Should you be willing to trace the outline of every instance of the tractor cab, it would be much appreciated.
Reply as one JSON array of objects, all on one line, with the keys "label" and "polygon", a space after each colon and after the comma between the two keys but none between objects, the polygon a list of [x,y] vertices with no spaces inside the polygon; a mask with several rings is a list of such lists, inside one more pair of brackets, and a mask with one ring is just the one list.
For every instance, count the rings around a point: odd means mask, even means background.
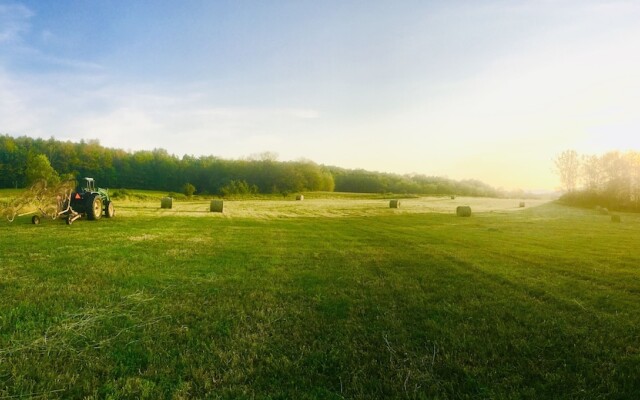
[{"label": "tractor cab", "polygon": [[85,177],[83,181],[78,186],[78,192],[87,192],[89,193],[96,192],[95,187],[95,182],[93,178]]}]

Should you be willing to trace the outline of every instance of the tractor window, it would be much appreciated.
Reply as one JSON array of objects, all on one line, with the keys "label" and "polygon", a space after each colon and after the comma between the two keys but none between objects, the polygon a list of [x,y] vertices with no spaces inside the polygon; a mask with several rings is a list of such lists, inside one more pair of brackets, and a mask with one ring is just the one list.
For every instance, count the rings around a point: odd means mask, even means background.
[{"label": "tractor window", "polygon": [[85,179],[83,183],[84,186],[81,189],[80,187],[81,191],[88,192],[93,192],[95,191],[94,186],[94,182],[93,180]]}]

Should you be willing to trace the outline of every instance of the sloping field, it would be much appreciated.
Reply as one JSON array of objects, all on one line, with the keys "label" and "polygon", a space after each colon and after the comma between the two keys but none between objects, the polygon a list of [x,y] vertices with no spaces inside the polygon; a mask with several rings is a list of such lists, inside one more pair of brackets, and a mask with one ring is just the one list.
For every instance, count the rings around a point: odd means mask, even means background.
[{"label": "sloping field", "polygon": [[[469,399],[632,399],[640,392],[640,216],[622,213],[620,223],[612,223],[609,216],[549,203],[520,209],[517,201],[494,202],[488,199],[404,199],[400,209],[388,209],[388,200],[311,199],[300,202],[227,202],[224,215],[207,212],[208,202],[178,203],[174,210],[159,210],[159,203],[120,203],[116,219],[93,221],[79,220],[70,227],[57,220],[31,226],[28,215],[0,226],[0,398],[79,399],[180,399],[221,398],[370,399],[374,398]],[[475,213],[471,218],[457,218],[452,212],[457,204],[470,204]]]}]

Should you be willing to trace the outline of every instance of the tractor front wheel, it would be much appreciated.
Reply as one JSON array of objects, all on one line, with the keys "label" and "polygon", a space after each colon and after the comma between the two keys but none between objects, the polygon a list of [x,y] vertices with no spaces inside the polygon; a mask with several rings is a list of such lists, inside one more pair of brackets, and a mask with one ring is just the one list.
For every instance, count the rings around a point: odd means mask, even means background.
[{"label": "tractor front wheel", "polygon": [[111,218],[115,216],[115,210],[113,205],[111,201],[107,201],[105,205],[105,217],[110,218]]},{"label": "tractor front wheel", "polygon": [[96,220],[100,219],[102,215],[103,205],[102,199],[99,194],[94,194],[89,197],[87,211],[87,215],[89,220]]}]

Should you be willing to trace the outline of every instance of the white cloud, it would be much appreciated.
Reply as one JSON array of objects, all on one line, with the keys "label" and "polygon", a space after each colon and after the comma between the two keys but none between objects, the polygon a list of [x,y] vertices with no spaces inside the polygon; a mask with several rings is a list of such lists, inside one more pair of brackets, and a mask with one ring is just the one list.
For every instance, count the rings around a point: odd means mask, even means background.
[{"label": "white cloud", "polygon": [[[305,130],[303,126],[319,118],[320,114],[314,109],[290,107],[274,107],[220,106],[201,93],[206,90],[187,90],[183,92],[172,88],[151,88],[143,86],[117,85],[98,75],[61,75],[50,77],[18,75],[0,72],[0,118],[3,122],[2,133],[34,136],[46,138],[53,136],[61,140],[98,139],[105,146],[132,150],[162,148],[177,154],[212,154],[227,157],[239,157],[276,148],[284,143],[295,145],[296,135]],[[303,154],[292,154],[293,158]]]}]

